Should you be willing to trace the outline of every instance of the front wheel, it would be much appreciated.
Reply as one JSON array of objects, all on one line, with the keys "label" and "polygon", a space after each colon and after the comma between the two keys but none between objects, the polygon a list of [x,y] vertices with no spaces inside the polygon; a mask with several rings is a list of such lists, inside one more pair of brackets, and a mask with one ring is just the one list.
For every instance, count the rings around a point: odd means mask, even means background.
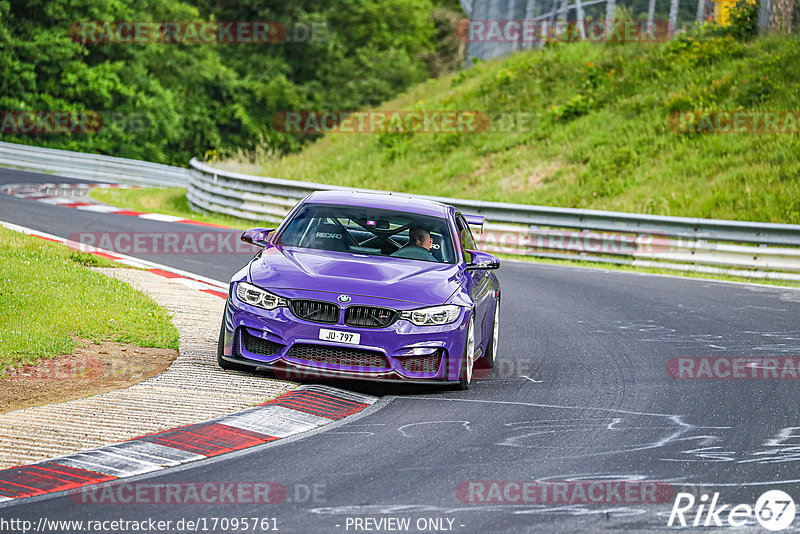
[{"label": "front wheel", "polygon": [[465,348],[461,359],[460,376],[458,385],[458,389],[463,390],[468,390],[471,384],[473,371],[475,347],[474,324],[473,316],[470,319],[467,329],[467,338],[465,344]]}]

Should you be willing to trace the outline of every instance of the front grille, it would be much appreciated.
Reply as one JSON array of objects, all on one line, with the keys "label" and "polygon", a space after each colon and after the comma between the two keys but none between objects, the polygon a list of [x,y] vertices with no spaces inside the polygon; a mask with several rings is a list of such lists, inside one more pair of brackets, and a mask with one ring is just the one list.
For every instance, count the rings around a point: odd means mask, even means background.
[{"label": "front grille", "polygon": [[345,316],[345,324],[356,327],[362,327],[379,328],[388,326],[394,322],[398,315],[397,311],[392,309],[379,307],[365,306],[351,306],[346,309]]},{"label": "front grille", "polygon": [[329,302],[310,300],[291,300],[290,305],[292,312],[298,317],[308,321],[321,323],[334,324],[338,322],[339,318],[339,307],[335,304]]},{"label": "front grille", "polygon": [[434,373],[438,371],[442,357],[442,349],[438,349],[433,353],[429,355],[398,358],[401,365],[407,372],[420,373]]},{"label": "front grille", "polygon": [[310,344],[294,344],[285,356],[320,363],[345,366],[385,369],[391,366],[383,353],[369,350],[344,347],[338,347]]},{"label": "front grille", "polygon": [[250,334],[246,329],[241,329],[244,347],[247,352],[267,356],[275,355],[281,351],[284,346],[275,342],[259,338]]}]

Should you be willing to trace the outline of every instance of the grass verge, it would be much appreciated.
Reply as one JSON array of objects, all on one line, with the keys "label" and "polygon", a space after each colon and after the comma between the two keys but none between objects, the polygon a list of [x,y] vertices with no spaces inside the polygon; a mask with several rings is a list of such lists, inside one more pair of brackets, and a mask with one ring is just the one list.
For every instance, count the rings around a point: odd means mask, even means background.
[{"label": "grass verge", "polygon": [[0,227],[0,376],[21,365],[33,364],[42,359],[71,353],[76,347],[75,338],[129,343],[143,347],[178,348],[179,334],[171,322],[169,313],[145,295],[120,281],[90,270],[90,266],[105,267],[118,265],[101,258]]},{"label": "grass verge", "polygon": [[257,222],[225,215],[196,212],[192,210],[186,195],[186,188],[153,188],[131,189],[111,189],[94,189],[90,191],[90,197],[100,202],[136,211],[176,216],[238,229],[245,229],[258,226]]}]

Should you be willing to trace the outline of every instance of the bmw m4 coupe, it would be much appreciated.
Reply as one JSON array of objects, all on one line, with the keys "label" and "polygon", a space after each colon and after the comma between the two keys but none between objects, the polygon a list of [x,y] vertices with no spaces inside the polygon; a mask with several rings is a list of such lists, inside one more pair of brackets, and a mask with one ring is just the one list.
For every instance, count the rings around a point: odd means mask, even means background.
[{"label": "bmw m4 coupe", "polygon": [[297,204],[277,229],[253,228],[242,233],[242,240],[260,248],[254,258],[232,278],[218,342],[218,364],[225,369],[262,368],[290,378],[332,378],[451,384],[462,389],[469,389],[477,359],[487,368],[495,365],[499,326],[500,283],[492,270],[499,268],[498,258],[478,250],[469,225],[482,225],[483,217],[462,214],[454,207],[436,202],[398,195],[348,191],[313,192]]}]

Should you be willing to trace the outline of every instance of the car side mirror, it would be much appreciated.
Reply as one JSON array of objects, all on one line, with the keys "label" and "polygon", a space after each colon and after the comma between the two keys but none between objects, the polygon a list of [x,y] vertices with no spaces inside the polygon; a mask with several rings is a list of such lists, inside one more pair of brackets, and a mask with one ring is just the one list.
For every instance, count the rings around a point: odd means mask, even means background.
[{"label": "car side mirror", "polygon": [[475,270],[487,270],[498,269],[500,266],[500,262],[498,258],[489,253],[478,251],[469,251],[468,249],[467,254],[470,257],[470,261],[466,264],[466,268],[468,271]]},{"label": "car side mirror", "polygon": [[244,231],[239,239],[244,242],[256,246],[263,247],[267,245],[269,235],[276,230],[275,229],[253,228]]}]

